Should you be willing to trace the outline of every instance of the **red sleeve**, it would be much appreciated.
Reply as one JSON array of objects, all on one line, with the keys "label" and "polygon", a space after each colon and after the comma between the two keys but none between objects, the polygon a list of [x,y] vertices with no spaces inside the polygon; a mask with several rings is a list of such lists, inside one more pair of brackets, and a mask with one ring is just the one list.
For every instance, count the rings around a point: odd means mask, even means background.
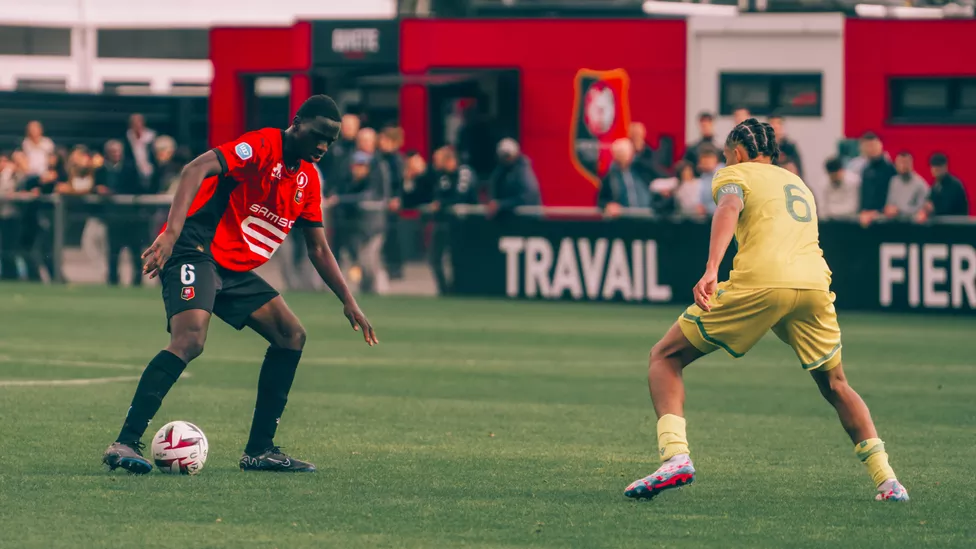
[{"label": "red sleeve", "polygon": [[241,176],[255,173],[271,152],[271,146],[266,137],[260,132],[249,132],[236,140],[222,144],[214,149],[223,169],[222,174],[233,176]]},{"label": "red sleeve", "polygon": [[305,170],[309,175],[308,183],[305,190],[307,195],[302,213],[299,217],[310,225],[323,225],[321,181],[318,169],[312,164],[309,170]]}]

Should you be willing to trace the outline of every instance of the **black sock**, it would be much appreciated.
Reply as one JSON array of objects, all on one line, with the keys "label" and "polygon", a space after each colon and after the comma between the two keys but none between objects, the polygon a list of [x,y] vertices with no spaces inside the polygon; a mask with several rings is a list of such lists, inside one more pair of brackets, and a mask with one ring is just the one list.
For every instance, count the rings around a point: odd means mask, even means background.
[{"label": "black sock", "polygon": [[166,350],[162,350],[150,362],[142,375],[117,441],[122,442],[131,442],[140,440],[148,426],[150,421],[159,409],[163,399],[170,389],[180,376],[187,365],[180,358]]},{"label": "black sock", "polygon": [[272,447],[278,423],[284,410],[302,353],[302,351],[275,347],[269,347],[260,372],[256,404],[249,439],[245,451],[248,455],[257,455]]}]

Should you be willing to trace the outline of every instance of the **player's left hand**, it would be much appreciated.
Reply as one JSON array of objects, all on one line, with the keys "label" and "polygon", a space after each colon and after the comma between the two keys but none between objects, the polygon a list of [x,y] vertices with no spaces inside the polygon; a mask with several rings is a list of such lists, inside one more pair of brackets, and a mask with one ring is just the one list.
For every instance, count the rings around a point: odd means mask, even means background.
[{"label": "player's left hand", "polygon": [[693,290],[695,304],[707,312],[711,310],[710,299],[711,295],[716,291],[717,285],[717,271],[713,271],[709,269],[695,286]]},{"label": "player's left hand", "polygon": [[343,313],[349,321],[352,328],[356,331],[362,331],[366,343],[370,346],[378,344],[377,336],[373,328],[364,314],[355,302],[345,306]]}]

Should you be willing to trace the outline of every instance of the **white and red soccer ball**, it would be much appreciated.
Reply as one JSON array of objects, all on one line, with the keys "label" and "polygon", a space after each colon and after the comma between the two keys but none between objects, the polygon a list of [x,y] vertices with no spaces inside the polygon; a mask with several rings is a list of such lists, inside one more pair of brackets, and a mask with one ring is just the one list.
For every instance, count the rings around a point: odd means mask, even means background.
[{"label": "white and red soccer ball", "polygon": [[207,458],[209,446],[206,436],[198,427],[191,423],[183,421],[173,421],[160,428],[153,440],[151,449],[154,462],[161,472],[169,474],[182,474],[193,475],[199,473],[203,467]]}]

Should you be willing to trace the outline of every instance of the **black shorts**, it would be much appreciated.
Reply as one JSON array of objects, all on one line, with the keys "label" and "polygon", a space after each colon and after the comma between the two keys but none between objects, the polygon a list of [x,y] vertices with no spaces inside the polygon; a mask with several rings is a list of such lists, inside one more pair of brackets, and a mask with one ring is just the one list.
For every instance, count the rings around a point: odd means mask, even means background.
[{"label": "black shorts", "polygon": [[216,315],[237,330],[242,330],[252,313],[279,295],[277,291],[259,276],[251,271],[242,272],[232,271],[219,266],[210,256],[201,253],[169,258],[160,276],[163,297],[167,318],[167,331],[169,331],[169,321],[174,315],[189,310],[200,309]]}]

